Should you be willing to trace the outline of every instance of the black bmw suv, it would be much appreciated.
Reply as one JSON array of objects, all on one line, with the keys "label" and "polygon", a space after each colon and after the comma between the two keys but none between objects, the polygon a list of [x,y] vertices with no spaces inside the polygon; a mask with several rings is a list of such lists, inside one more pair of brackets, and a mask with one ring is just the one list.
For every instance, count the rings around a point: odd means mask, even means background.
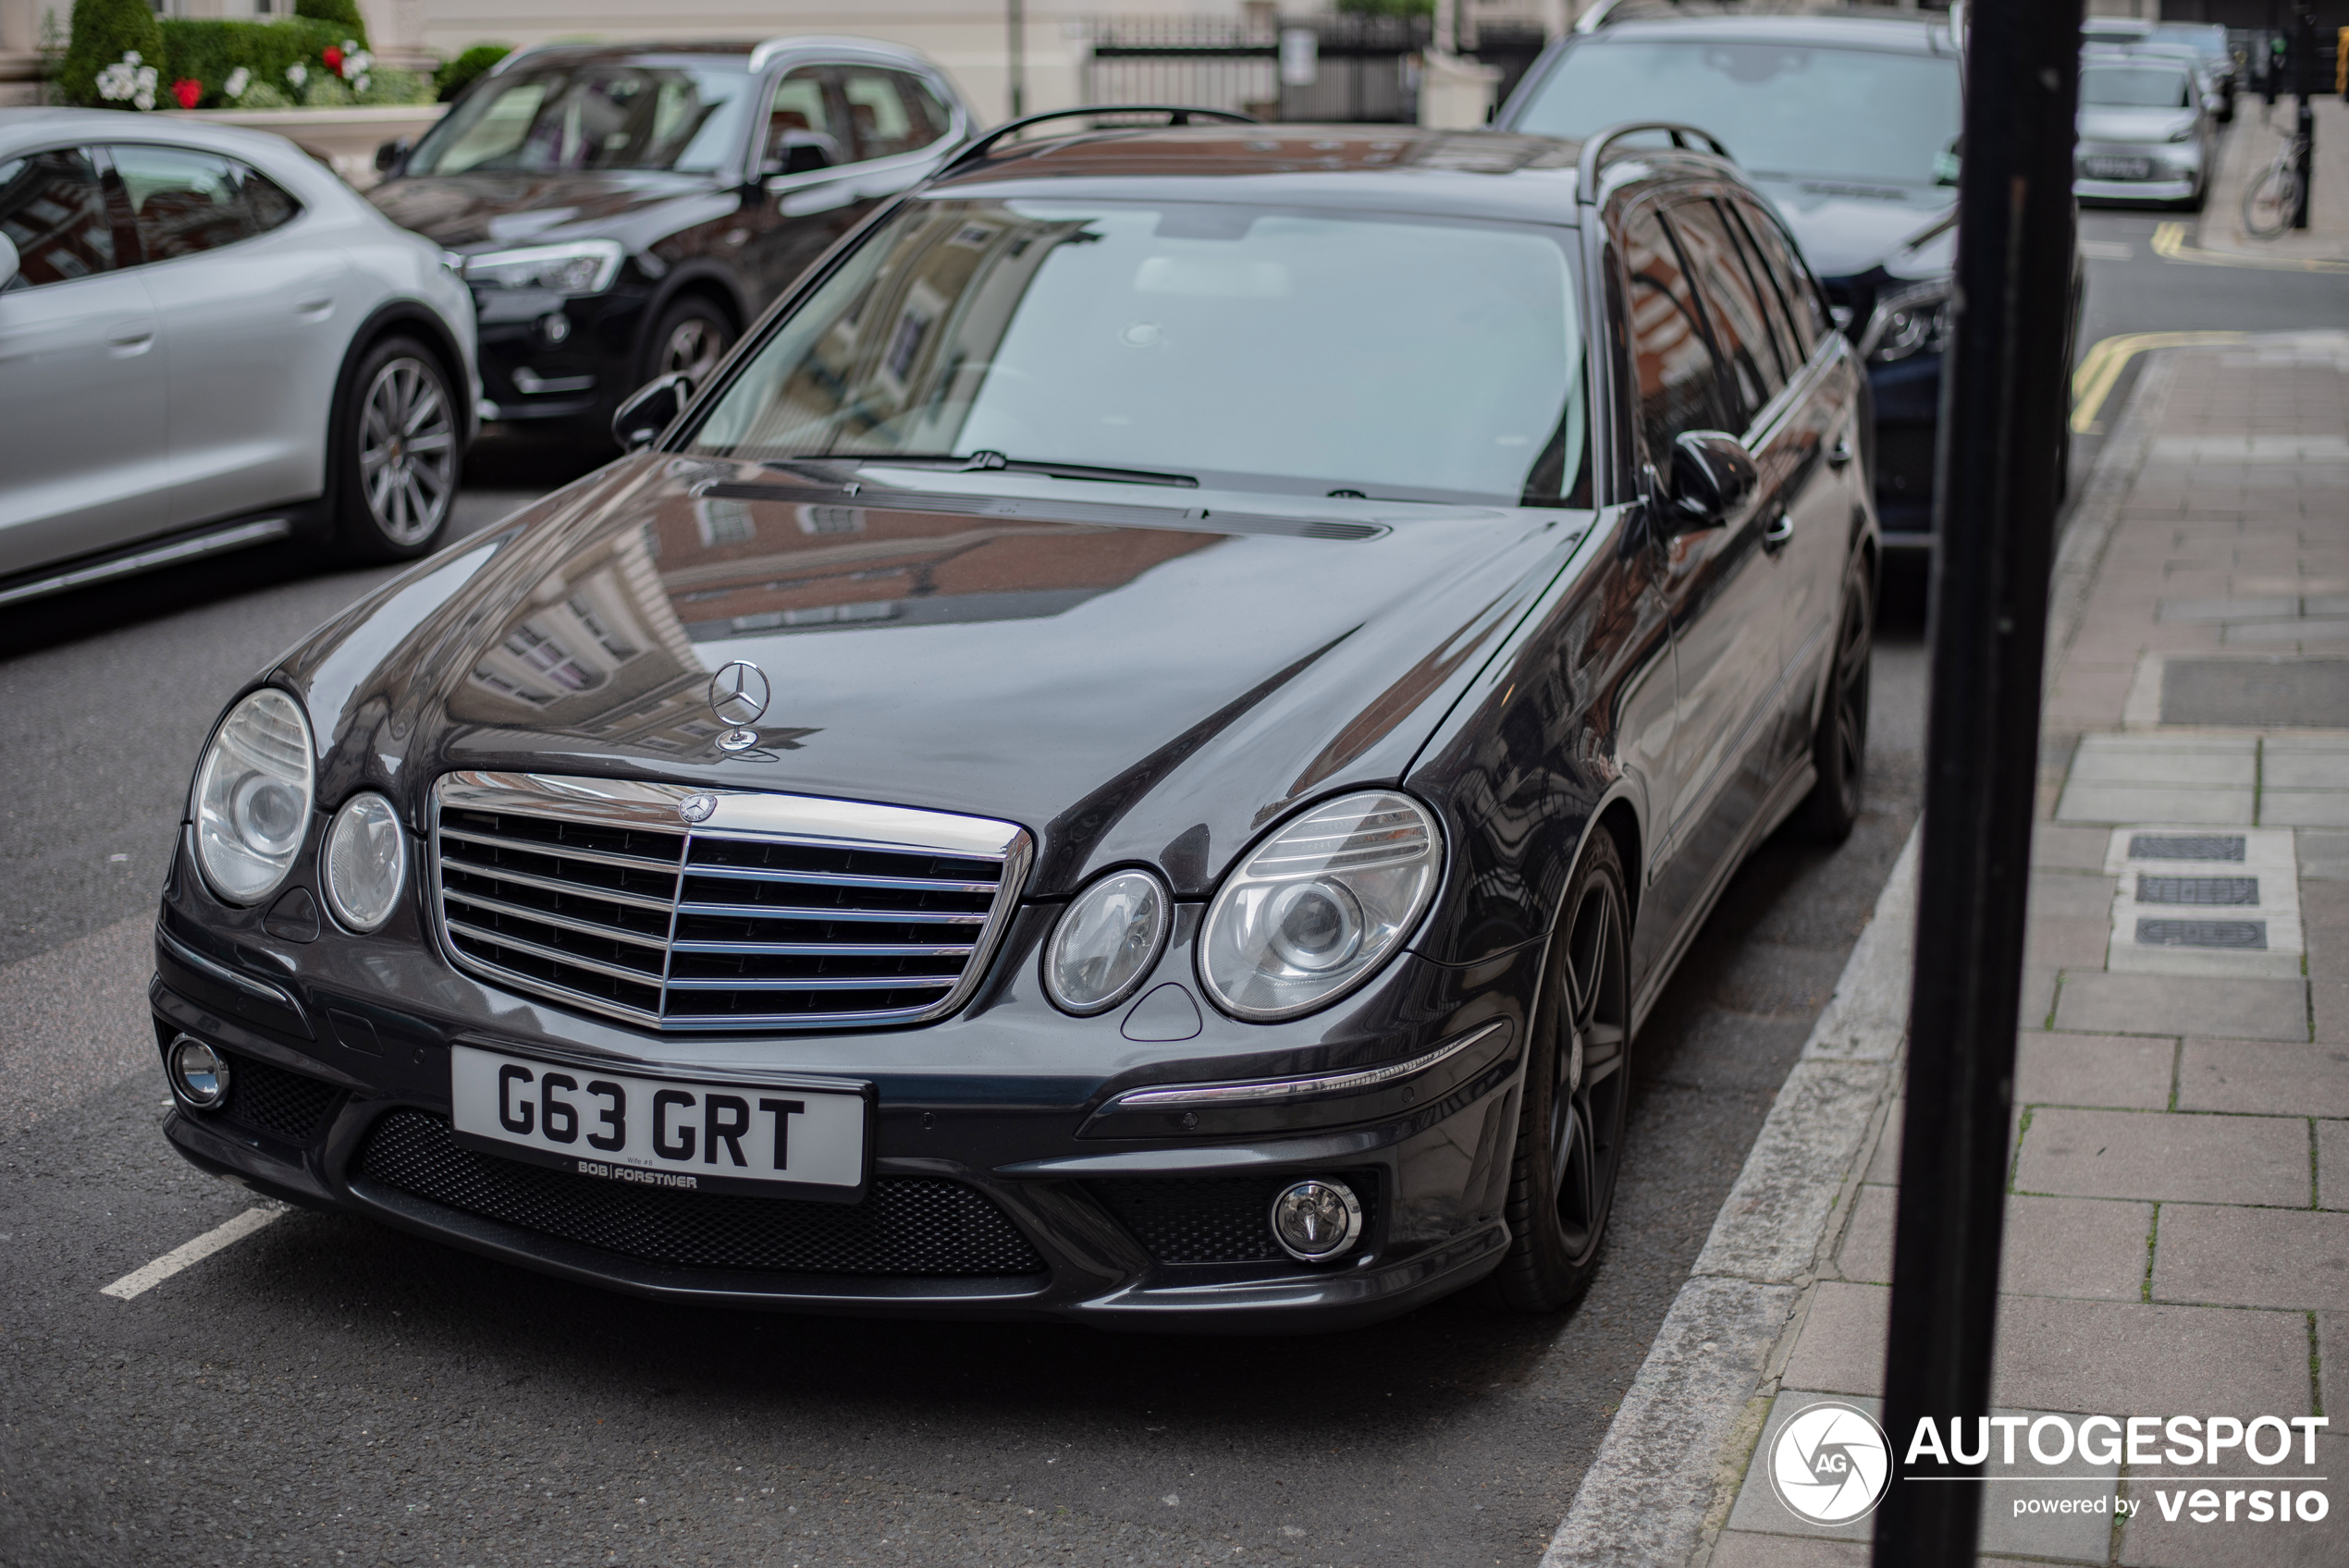
[{"label": "black bmw suv", "polygon": [[389,218],[441,244],[472,287],[479,313],[484,420],[560,422],[602,430],[618,400],[642,383],[671,371],[704,380],[747,325],[820,253],[877,205],[927,178],[972,131],[975,117],[941,70],[910,50],[856,39],[792,38],[765,43],[548,46],[514,55],[475,83],[413,148],[391,142],[378,155],[388,176],[368,194]]}]

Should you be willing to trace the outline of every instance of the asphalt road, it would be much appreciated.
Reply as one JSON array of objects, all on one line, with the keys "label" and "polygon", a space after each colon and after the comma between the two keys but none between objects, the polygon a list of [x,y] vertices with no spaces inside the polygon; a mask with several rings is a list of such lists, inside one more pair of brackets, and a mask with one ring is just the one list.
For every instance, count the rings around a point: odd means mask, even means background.
[{"label": "asphalt road", "polygon": [[[1376,1329],[1308,1341],[1118,1338],[1062,1327],[914,1325],[740,1315],[643,1304],[502,1267],[351,1219],[293,1211],[129,1302],[99,1288],[254,1207],[251,1195],[192,1172],[158,1138],[165,1094],[142,1017],[143,932],[194,753],[222,702],[251,672],[380,577],[259,554],[38,607],[0,626],[0,1065],[19,1088],[0,1126],[0,1563],[1136,1563],[1531,1564],[1563,1513],[1915,815],[1925,682],[1919,616],[1898,606],[1879,643],[1869,815],[1834,853],[1774,840],[1740,875],[1640,1042],[1631,1144],[1606,1263],[1588,1297],[1568,1315],[1525,1320],[1456,1299]],[[2092,258],[2087,343],[2148,327],[2292,326],[2339,316],[2342,280],[2171,265],[2150,256],[2151,217],[2091,214],[2087,237],[2132,249]],[[469,471],[469,528],[577,471],[579,454],[498,445]]]}]

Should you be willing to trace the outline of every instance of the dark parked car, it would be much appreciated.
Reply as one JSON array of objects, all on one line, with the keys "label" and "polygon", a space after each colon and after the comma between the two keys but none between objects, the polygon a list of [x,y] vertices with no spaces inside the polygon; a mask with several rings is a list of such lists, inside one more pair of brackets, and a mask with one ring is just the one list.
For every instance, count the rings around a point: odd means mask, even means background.
[{"label": "dark parked car", "polygon": [[1962,103],[1961,58],[1946,17],[1865,7],[1757,16],[1736,6],[1619,6],[1594,14],[1599,24],[1564,39],[1538,60],[1495,118],[1498,125],[1531,132],[1578,137],[1626,118],[1660,116],[1688,122],[1716,135],[1790,227],[1866,364],[1873,406],[1869,459],[1887,545],[1929,546],[1942,355],[1948,333]]},{"label": "dark parked car", "polygon": [[740,334],[807,265],[881,202],[929,178],[976,123],[944,75],[913,51],[849,39],[791,38],[757,44],[549,45],[510,55],[473,85],[414,147],[390,142],[377,155],[388,175],[368,196],[391,219],[439,243],[461,270],[478,305],[484,420],[571,423],[601,431],[619,399],[658,374],[678,370],[705,379]]},{"label": "dark parked car", "polygon": [[1838,838],[1859,807],[1878,537],[1856,454],[1860,363],[1772,213],[1722,156],[1489,132],[1197,122],[978,145],[811,272],[677,417],[666,379],[621,410],[645,447],[384,587],[261,675],[225,714],[200,764],[157,933],[156,1035],[179,1102],[166,1136],[203,1169],[554,1273],[653,1296],[830,1311],[1053,1317],[1133,1329],[1324,1328],[1391,1315],[1477,1281],[1520,1309],[1568,1302],[1595,1268],[1622,1153],[1638,1025],[1740,860],[1784,820]]}]

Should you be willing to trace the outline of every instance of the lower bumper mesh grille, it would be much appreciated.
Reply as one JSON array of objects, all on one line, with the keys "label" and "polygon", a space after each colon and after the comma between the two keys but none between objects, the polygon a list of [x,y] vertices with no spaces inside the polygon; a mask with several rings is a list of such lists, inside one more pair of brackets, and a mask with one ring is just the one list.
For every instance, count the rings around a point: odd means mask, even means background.
[{"label": "lower bumper mesh grille", "polygon": [[[1125,1179],[1091,1182],[1089,1190],[1160,1264],[1216,1264],[1285,1261],[1288,1256],[1274,1239],[1270,1221],[1271,1206],[1279,1193],[1300,1178],[1295,1173],[1232,1178]],[[1375,1235],[1377,1184],[1374,1171],[1340,1173],[1362,1204],[1365,1238]]]},{"label": "lower bumper mesh grille", "polygon": [[299,1144],[309,1144],[342,1092],[334,1085],[294,1072],[252,1057],[229,1055],[229,1092],[218,1113],[230,1121]]},{"label": "lower bumper mesh grille", "polygon": [[462,1211],[646,1261],[691,1268],[934,1278],[1001,1277],[1043,1273],[1047,1266],[1025,1237],[984,1194],[963,1182],[929,1178],[877,1178],[861,1204],[847,1205],[638,1188],[479,1154],[458,1145],[446,1120],[416,1110],[397,1110],[386,1116],[370,1131],[359,1169],[372,1182]]}]

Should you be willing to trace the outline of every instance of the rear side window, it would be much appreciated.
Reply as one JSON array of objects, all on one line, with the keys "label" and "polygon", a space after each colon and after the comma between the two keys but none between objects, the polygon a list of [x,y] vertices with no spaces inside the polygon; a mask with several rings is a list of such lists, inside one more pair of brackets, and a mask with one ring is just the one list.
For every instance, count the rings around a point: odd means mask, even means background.
[{"label": "rear side window", "polygon": [[1624,227],[1624,260],[1630,277],[1630,313],[1640,423],[1651,464],[1666,466],[1674,439],[1691,430],[1728,428],[1730,417],[1691,280],[1651,207],[1635,214]]},{"label": "rear side window", "polygon": [[801,67],[791,71],[778,83],[769,107],[761,169],[768,174],[804,173],[850,161],[842,129],[836,125],[822,67]]},{"label": "rear side window", "polygon": [[939,140],[945,129],[932,120],[934,100],[925,103],[928,93],[914,78],[896,70],[847,65],[841,68],[841,79],[860,159],[877,159],[916,151]]},{"label": "rear side window", "polygon": [[0,227],[18,251],[20,271],[17,282],[0,287],[23,288],[67,282],[112,269],[117,263],[115,236],[101,179],[86,150],[68,147],[0,161]]},{"label": "rear side window", "polygon": [[1715,342],[1729,373],[1738,405],[1739,424],[1726,428],[1741,428],[1773,398],[1784,382],[1762,309],[1718,212],[1710,201],[1700,199],[1679,202],[1668,210],[1668,223],[1682,243],[1713,329]]},{"label": "rear side window", "polygon": [[1796,375],[1807,355],[1799,347],[1789,319],[1784,294],[1729,202],[1716,198],[1726,230],[1732,242],[1742,270],[1764,313],[1779,362],[1789,380]]},{"label": "rear side window", "polygon": [[288,221],[298,209],[292,198],[256,171],[236,160],[187,149],[118,143],[108,150],[135,219],[144,261],[154,263],[197,254],[257,236]]},{"label": "rear side window", "polygon": [[1787,239],[1784,231],[1771,214],[1750,201],[1739,200],[1732,203],[1756,250],[1779,282],[1798,344],[1805,359],[1831,326],[1817,285]]}]

